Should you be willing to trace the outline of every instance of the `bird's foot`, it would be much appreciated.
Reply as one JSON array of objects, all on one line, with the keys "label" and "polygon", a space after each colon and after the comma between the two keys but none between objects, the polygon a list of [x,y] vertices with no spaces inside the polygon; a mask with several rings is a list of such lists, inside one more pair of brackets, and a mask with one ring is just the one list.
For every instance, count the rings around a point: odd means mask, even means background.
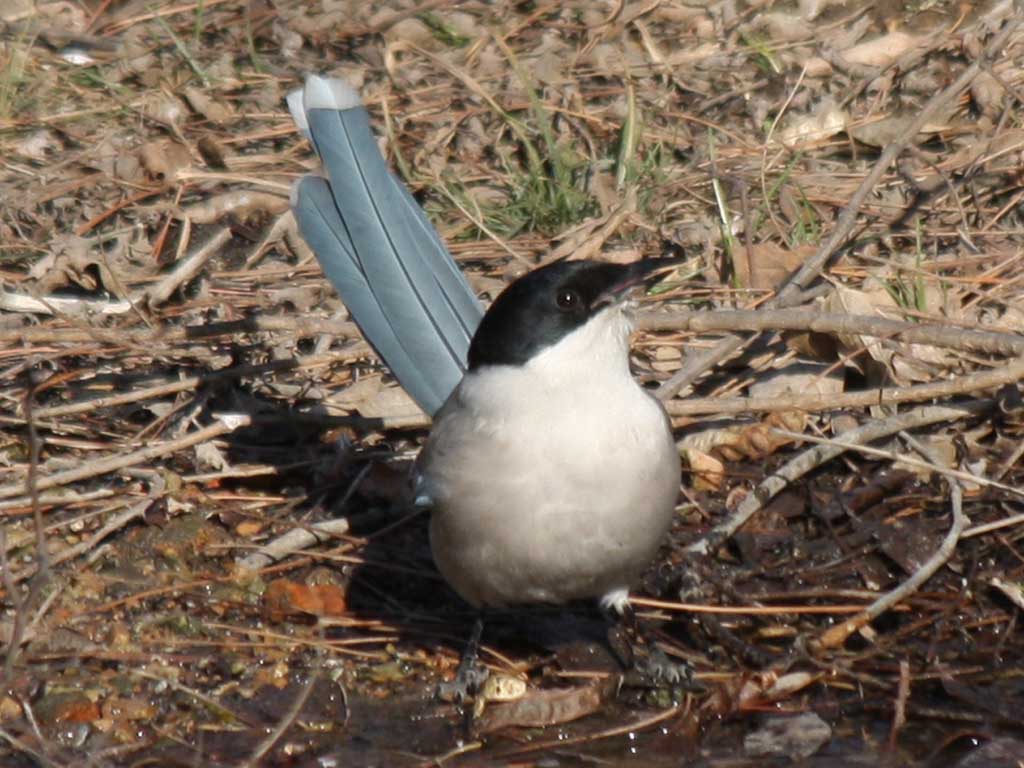
[{"label": "bird's foot", "polygon": [[489,670],[478,660],[480,640],[482,636],[483,626],[483,618],[478,618],[474,625],[470,638],[463,652],[454,680],[440,683],[435,692],[436,698],[453,703],[461,707],[466,701],[475,699],[482,690],[489,676]]},{"label": "bird's foot", "polygon": [[440,700],[453,703],[459,706],[470,700],[476,699],[482,690],[490,675],[489,670],[475,659],[468,665],[460,663],[454,680],[442,682],[436,688],[435,696]]},{"label": "bird's foot", "polygon": [[702,689],[693,679],[693,668],[685,661],[673,661],[658,646],[647,646],[643,655],[635,653],[632,665],[627,671],[623,683],[631,687],[650,688],[677,687],[690,691],[697,691]]},{"label": "bird's foot", "polygon": [[626,607],[621,622],[608,627],[608,644],[624,670],[623,685],[635,688],[679,688],[689,691],[699,691],[702,687],[694,681],[692,667],[685,661],[676,661],[669,658],[656,642],[642,631],[631,609]]}]

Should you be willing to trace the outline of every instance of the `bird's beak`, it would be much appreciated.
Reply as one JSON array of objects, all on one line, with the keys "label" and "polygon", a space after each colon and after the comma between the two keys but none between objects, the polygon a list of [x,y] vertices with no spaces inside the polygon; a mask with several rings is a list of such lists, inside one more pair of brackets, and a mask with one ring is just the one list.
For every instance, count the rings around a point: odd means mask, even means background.
[{"label": "bird's beak", "polygon": [[593,308],[618,304],[638,296],[641,288],[645,290],[654,284],[669,272],[677,268],[684,260],[675,258],[664,259],[643,259],[623,266],[622,276],[608,288],[600,294],[593,304]]}]

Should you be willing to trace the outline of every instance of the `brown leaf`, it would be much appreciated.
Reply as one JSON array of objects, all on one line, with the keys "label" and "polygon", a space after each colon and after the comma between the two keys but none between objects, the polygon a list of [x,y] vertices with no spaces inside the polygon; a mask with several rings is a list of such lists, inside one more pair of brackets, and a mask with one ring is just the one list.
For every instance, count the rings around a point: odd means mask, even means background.
[{"label": "brown leaf", "polygon": [[877,533],[881,550],[901,567],[906,574],[914,574],[932,556],[942,540],[943,532],[937,522],[919,517],[898,517],[879,527]]},{"label": "brown leaf", "polygon": [[820,675],[802,671],[780,674],[771,669],[748,678],[741,687],[738,694],[738,702],[740,709],[753,709],[788,698],[794,693],[805,688],[819,679]]},{"label": "brown leaf", "polygon": [[778,132],[777,139],[788,147],[795,147],[803,144],[824,141],[846,129],[849,119],[848,114],[831,99],[827,99],[817,106],[812,114],[797,115],[787,120],[784,128]]},{"label": "brown leaf", "polygon": [[238,536],[249,539],[261,532],[265,527],[265,522],[257,520],[244,520],[235,526],[235,532]]},{"label": "brown leaf", "polygon": [[780,285],[815,252],[816,246],[808,244],[792,249],[786,248],[770,241],[766,241],[752,245],[751,249],[737,248],[735,262],[737,280],[742,287],[771,290]]},{"label": "brown leaf", "polygon": [[778,435],[772,431],[776,427],[795,432],[803,431],[806,420],[805,414],[795,411],[771,413],[762,422],[754,423],[734,424],[724,427],[714,427],[689,434],[680,441],[680,448],[687,451],[695,449],[707,453],[713,453],[726,461],[738,461],[745,458],[755,460],[760,460],[771,454],[780,447],[793,441],[788,438]]},{"label": "brown leaf", "polygon": [[215,100],[206,93],[198,88],[191,86],[183,89],[183,95],[193,109],[216,125],[222,125],[233,117],[233,111],[229,106]]},{"label": "brown leaf", "polygon": [[490,707],[478,720],[480,733],[490,733],[509,727],[542,727],[574,721],[598,711],[612,691],[609,681],[576,688],[534,691],[515,701]]},{"label": "brown leaf", "polygon": [[160,179],[172,179],[178,171],[190,168],[192,164],[191,156],[187,148],[179,143],[165,138],[146,143],[140,150],[139,159],[146,171],[153,177]]},{"label": "brown leaf", "polygon": [[21,704],[15,698],[6,695],[0,698],[0,723],[7,723],[21,718],[24,715]]},{"label": "brown leaf", "polygon": [[725,479],[725,469],[722,462],[708,454],[693,448],[684,450],[684,456],[693,475],[693,489],[700,491],[716,491],[720,489]]},{"label": "brown leaf", "polygon": [[344,615],[347,609],[346,596],[344,590],[334,584],[307,585],[284,579],[279,579],[269,584],[263,595],[263,609],[268,618],[273,621],[281,621],[288,615],[305,614],[320,617],[335,617]]},{"label": "brown leaf", "polygon": [[891,65],[898,57],[922,44],[924,38],[897,30],[890,33],[866,42],[851,47],[842,52],[843,58],[849,63],[882,68]]},{"label": "brown leaf", "polygon": [[87,723],[95,721],[101,717],[100,706],[85,694],[79,691],[58,691],[45,695],[34,707],[35,714],[41,722],[49,725],[59,723]]},{"label": "brown leaf", "polygon": [[[848,133],[859,142],[871,146],[882,148],[895,141],[899,140],[906,132],[908,128],[917,118],[917,113],[912,111],[893,113],[868,122],[853,124],[848,129]],[[938,117],[935,122],[927,124],[921,128],[917,136],[917,140],[924,140],[927,134],[940,133],[949,127]]]},{"label": "brown leaf", "polygon": [[751,397],[768,398],[777,398],[798,395],[824,395],[842,392],[844,387],[843,377],[841,371],[833,371],[827,366],[820,364],[808,364],[794,363],[775,371],[769,372],[750,386],[749,393]]}]

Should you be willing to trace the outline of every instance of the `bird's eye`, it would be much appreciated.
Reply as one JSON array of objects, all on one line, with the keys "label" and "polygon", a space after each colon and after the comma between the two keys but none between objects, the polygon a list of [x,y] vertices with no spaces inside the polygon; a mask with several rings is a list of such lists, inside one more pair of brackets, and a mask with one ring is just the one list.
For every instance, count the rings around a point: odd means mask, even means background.
[{"label": "bird's eye", "polygon": [[581,301],[579,294],[575,291],[570,289],[560,289],[556,295],[556,302],[559,308],[566,311],[574,309],[580,305]]}]

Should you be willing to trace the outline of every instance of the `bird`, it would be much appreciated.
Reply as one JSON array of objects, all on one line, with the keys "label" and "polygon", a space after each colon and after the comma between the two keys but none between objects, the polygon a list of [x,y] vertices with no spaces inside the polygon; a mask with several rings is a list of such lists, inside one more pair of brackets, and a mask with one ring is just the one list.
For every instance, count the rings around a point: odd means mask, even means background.
[{"label": "bird", "polygon": [[[434,422],[415,466],[415,502],[430,509],[429,540],[437,569],[456,593],[475,609],[594,600],[608,613],[631,616],[627,594],[651,563],[672,522],[680,484],[680,459],[664,407],[629,372],[630,336],[637,293],[676,266],[674,259],[646,259],[627,264],[563,259],[532,270],[508,285],[485,311],[420,206],[386,165],[359,94],[344,81],[313,75],[286,100],[294,120],[319,155],[324,171],[301,178],[292,189],[291,205],[300,231],[365,337],[401,385]],[[478,621],[470,647],[478,643],[482,626]]]}]

